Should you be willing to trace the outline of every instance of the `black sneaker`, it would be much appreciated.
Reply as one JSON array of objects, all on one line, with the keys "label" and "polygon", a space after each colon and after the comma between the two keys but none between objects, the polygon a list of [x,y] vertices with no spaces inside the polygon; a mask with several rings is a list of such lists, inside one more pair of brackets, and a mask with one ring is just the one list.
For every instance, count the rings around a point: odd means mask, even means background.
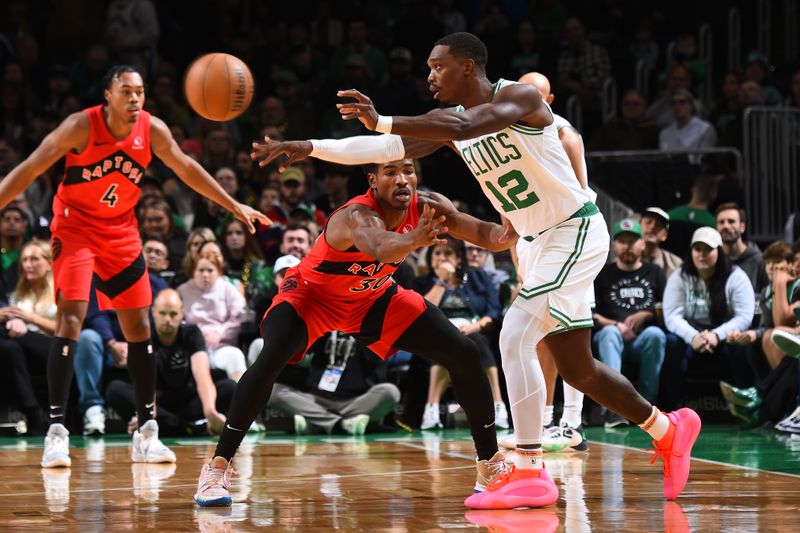
[{"label": "black sneaker", "polygon": [[622,427],[630,425],[629,421],[623,417],[611,411],[606,412],[604,427],[607,429]]}]

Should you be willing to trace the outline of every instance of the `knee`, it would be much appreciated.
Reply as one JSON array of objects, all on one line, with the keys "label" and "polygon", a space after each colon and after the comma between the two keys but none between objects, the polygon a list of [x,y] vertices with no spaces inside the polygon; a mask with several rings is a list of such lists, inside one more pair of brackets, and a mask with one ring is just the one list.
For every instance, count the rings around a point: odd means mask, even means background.
[{"label": "knee", "polygon": [[83,323],[83,317],[81,314],[67,310],[60,315],[60,320],[57,329],[57,335],[68,338],[74,339],[79,337]]},{"label": "knee", "polygon": [[660,349],[664,349],[666,345],[666,335],[663,330],[656,326],[650,326],[645,328],[640,335],[643,343],[650,347]]},{"label": "knee", "polygon": [[501,331],[499,338],[499,346],[504,365],[507,356],[516,351],[516,347],[520,345],[520,334],[516,331],[512,331],[512,328],[504,327]]},{"label": "knee", "polygon": [[622,335],[620,329],[615,325],[607,325],[600,329],[595,335],[595,337],[597,342],[612,341],[622,341]]},{"label": "knee", "polygon": [[129,320],[126,325],[125,332],[126,336],[130,336],[129,342],[145,342],[149,340],[151,335],[150,326],[150,321],[147,312],[144,312]]},{"label": "knee", "polygon": [[401,394],[397,386],[391,383],[380,383],[372,387],[372,391],[380,396],[381,400],[386,402],[390,402],[395,406],[400,400]]},{"label": "knee", "polygon": [[90,354],[97,351],[102,351],[103,345],[102,338],[99,333],[91,329],[82,329],[78,338],[76,346],[76,358],[80,358],[85,357]]}]

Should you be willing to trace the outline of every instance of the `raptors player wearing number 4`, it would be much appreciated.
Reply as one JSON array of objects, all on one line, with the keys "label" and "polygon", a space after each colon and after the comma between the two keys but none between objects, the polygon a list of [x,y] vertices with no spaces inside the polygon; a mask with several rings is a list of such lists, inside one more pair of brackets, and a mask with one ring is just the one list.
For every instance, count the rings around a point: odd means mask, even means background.
[{"label": "raptors player wearing number 4", "polygon": [[144,86],[142,78],[132,67],[115,66],[107,74],[104,81],[106,103],[71,115],[49,134],[29,157],[12,170],[0,184],[0,210],[62,157],[66,156],[65,174],[53,203],[52,235],[57,312],[55,338],[48,357],[47,371],[50,412],[50,421],[41,465],[46,468],[70,466],[68,431],[63,424],[73,371],[73,353],[86,313],[93,276],[101,309],[115,309],[128,345],[128,369],[135,388],[138,428],[133,437],[132,460],[136,462],[175,462],[175,454],[158,440],[155,399],[156,364],[152,352],[148,311],[152,298],[134,208],[140,197],[140,183],[153,152],[193,189],[227,209],[254,231],[253,221],[270,224],[266,216],[232,199],[203,168],[180,150],[164,122],[144,111]]},{"label": "raptors player wearing number 4", "polygon": [[638,424],[653,437],[656,455],[663,458],[663,487],[665,498],[675,499],[684,488],[689,475],[690,453],[701,426],[698,414],[687,408],[665,415],[639,395],[627,379],[591,357],[590,330],[593,322],[586,294],[606,260],[610,241],[605,223],[588,191],[580,186],[558,136],[551,109],[534,86],[501,80],[493,83],[486,78],[487,48],[475,35],[460,32],[440,39],[429,54],[429,86],[436,100],[456,107],[435,110],[418,117],[385,117],[378,114],[369,98],[355,90],[340,91],[339,96],[356,100],[337,105],[344,120],[360,120],[368,129],[388,134],[337,140],[266,142],[254,146],[253,157],[265,164],[283,153],[290,162],[310,156],[345,164],[424,156],[445,145],[454,149],[463,159],[498,212],[508,220],[521,237],[516,246],[523,286],[503,320],[500,344],[517,444],[513,469],[464,503],[478,509],[547,506],[558,500],[558,490],[544,469],[541,446],[546,383],[535,351],[540,340],[548,346],[562,379],[610,410]]}]

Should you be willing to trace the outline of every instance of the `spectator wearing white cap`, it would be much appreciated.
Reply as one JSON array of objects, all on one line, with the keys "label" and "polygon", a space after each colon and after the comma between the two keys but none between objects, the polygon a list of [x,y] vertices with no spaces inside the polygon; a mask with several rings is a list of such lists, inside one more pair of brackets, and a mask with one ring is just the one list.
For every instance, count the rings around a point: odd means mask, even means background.
[{"label": "spectator wearing white cap", "polygon": [[729,333],[748,329],[754,317],[755,299],[753,288],[745,272],[732,264],[722,249],[722,238],[715,228],[701,227],[692,234],[690,256],[680,270],[673,273],[668,279],[664,295],[664,319],[669,332],[666,358],[662,370],[662,399],[668,403],[677,403],[680,399],[683,374],[688,360],[696,356],[706,357],[721,356],[719,378],[740,387],[753,386],[755,375],[747,360],[747,351],[741,346],[725,342]]},{"label": "spectator wearing white cap", "polygon": [[641,216],[641,226],[645,247],[642,257],[642,263],[658,265],[664,272],[667,278],[682,266],[683,261],[679,256],[661,248],[662,243],[668,238],[670,217],[667,212],[658,207],[648,207]]},{"label": "spectator wearing white cap", "polygon": [[[252,305],[258,323],[270,306],[273,298],[278,293],[287,270],[296,266],[300,263],[300,259],[295,255],[288,254],[282,256],[277,259],[273,267],[274,284],[264,293],[260,294],[253,298]],[[247,362],[248,366],[253,363],[260,353],[263,346],[263,339],[259,337],[252,341],[248,348],[247,357]]]}]

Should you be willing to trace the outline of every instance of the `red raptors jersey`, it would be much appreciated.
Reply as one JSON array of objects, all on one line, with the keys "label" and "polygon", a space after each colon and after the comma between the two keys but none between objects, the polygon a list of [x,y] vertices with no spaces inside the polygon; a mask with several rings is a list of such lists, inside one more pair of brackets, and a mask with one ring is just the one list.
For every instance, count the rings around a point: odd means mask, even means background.
[{"label": "red raptors jersey", "polygon": [[[352,299],[369,295],[370,298],[380,296],[391,284],[391,277],[401,262],[385,264],[370,257],[353,247],[346,251],[339,251],[328,245],[324,231],[302,262],[287,273],[286,278],[291,278],[292,270],[296,272],[303,281],[316,287],[324,298]],[[395,231],[399,233],[408,233],[415,228],[419,220],[417,196],[415,195],[403,220]],[[382,211],[371,190],[350,200],[341,208],[355,204],[367,205],[381,216]]]},{"label": "red raptors jersey", "polygon": [[150,140],[150,114],[142,110],[130,134],[124,140],[117,140],[111,134],[104,120],[102,104],[84,110],[90,122],[90,132],[86,147],[79,155],[72,152],[67,153],[64,178],[58,188],[56,199],[62,206],[74,208],[92,216],[104,219],[118,217],[132,210],[138,202],[141,192],[139,184],[151,159]]}]

